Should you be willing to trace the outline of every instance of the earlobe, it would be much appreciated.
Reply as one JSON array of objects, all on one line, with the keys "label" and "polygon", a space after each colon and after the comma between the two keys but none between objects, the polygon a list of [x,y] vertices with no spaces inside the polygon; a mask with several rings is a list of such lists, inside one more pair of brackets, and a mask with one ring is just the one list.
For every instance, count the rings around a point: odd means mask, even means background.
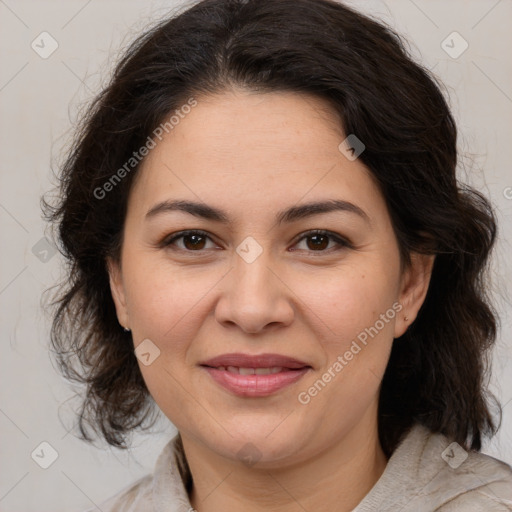
[{"label": "earlobe", "polygon": [[125,329],[129,328],[129,317],[121,269],[119,263],[107,257],[107,266],[109,277],[109,282],[112,296],[116,309],[117,317],[119,322]]},{"label": "earlobe", "polygon": [[435,255],[428,255],[416,253],[411,253],[411,265],[403,272],[399,301],[402,305],[403,309],[395,324],[395,330],[394,337],[397,338],[403,335],[407,329],[414,321],[426,297],[428,290],[432,274],[435,259]]}]

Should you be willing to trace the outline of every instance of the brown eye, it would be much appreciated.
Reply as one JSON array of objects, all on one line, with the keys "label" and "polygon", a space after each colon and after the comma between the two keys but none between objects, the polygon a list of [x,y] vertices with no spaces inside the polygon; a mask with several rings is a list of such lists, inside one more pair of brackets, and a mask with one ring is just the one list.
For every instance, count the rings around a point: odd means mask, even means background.
[{"label": "brown eye", "polygon": [[[188,252],[199,252],[205,249],[216,247],[206,233],[199,231],[183,231],[170,236],[162,242],[162,247],[169,247]],[[207,247],[208,240],[212,246]]]},{"label": "brown eye", "polygon": [[338,250],[344,248],[351,248],[352,246],[349,241],[332,232],[321,230],[314,230],[303,234],[296,245],[300,246],[300,244],[305,240],[305,247],[299,247],[299,249],[303,249],[309,252],[331,252],[331,250]]},{"label": "brown eye", "polygon": [[182,236],[184,245],[187,249],[192,250],[199,249],[203,249],[205,244],[205,239],[206,238],[201,235],[194,234],[190,235],[186,235]]},{"label": "brown eye", "polygon": [[309,249],[316,250],[322,250],[326,248],[329,244],[329,240],[328,236],[324,235],[313,235],[306,238],[310,241],[307,244]]}]

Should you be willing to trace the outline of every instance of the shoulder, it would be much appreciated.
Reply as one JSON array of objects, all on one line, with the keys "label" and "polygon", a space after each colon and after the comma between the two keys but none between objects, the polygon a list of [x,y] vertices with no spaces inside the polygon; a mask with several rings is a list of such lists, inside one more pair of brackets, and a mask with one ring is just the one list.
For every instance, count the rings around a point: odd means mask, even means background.
[{"label": "shoulder", "polygon": [[152,488],[153,484],[153,475],[146,475],[135,482],[122,489],[108,499],[85,511],[90,512],[97,511],[99,507],[102,512],[153,512]]},{"label": "shoulder", "polygon": [[109,499],[84,512],[91,512],[99,510],[103,512],[155,512],[163,510],[171,512],[189,512],[191,508],[186,489],[189,477],[188,468],[184,463],[184,456],[182,450],[181,440],[178,434],[168,442],[157,459],[153,473],[145,476],[119,491]]},{"label": "shoulder", "polygon": [[505,463],[490,456],[477,452],[467,452],[467,458],[457,467],[444,470],[441,476],[446,479],[445,488],[447,488],[444,492],[452,495],[446,501],[438,510],[444,512],[454,512],[458,511],[473,512],[485,511],[490,512],[503,512],[512,511],[512,468]]},{"label": "shoulder", "polygon": [[491,512],[501,512],[512,511],[512,468],[506,464],[492,457],[476,452],[467,452],[467,458],[457,467],[453,468],[449,466],[440,471],[430,488],[441,506],[437,510],[444,512],[453,512],[457,511],[474,512],[482,511]]},{"label": "shoulder", "polygon": [[512,468],[505,463],[480,452],[468,451],[442,434],[432,432],[426,428],[417,424],[404,437],[389,460],[386,469],[370,492],[356,508],[354,512],[366,512],[377,510],[384,512],[400,510],[404,512],[432,511],[447,512],[461,511],[466,512],[501,512],[512,511]]},{"label": "shoulder", "polygon": [[[431,509],[446,512],[459,510],[467,512],[480,511],[496,512],[512,511],[512,468],[505,463],[490,456],[474,451],[467,451],[457,443],[438,433],[433,433],[424,427],[418,425],[410,433],[402,448],[409,446],[409,451],[415,456],[410,462],[421,488],[417,497],[411,500],[411,505],[429,503],[435,507]],[[406,455],[402,452],[402,458]]]}]

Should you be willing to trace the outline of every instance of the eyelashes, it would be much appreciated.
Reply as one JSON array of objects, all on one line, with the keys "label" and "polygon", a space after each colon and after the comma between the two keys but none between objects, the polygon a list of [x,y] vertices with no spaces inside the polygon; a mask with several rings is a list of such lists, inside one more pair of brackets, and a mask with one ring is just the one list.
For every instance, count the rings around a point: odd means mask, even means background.
[{"label": "eyelashes", "polygon": [[[197,242],[197,238],[209,239],[211,242],[211,239],[208,233],[204,231],[200,230],[186,230],[174,234],[167,238],[162,242],[162,246],[167,247],[172,247],[177,240],[188,238],[195,237],[196,241],[192,243],[192,245],[201,246]],[[185,248],[178,248],[185,251],[192,252],[201,252],[194,250],[189,250]]]},{"label": "eyelashes", "polygon": [[342,248],[353,248],[352,244],[346,239],[337,234],[327,230],[315,229],[317,230],[311,230],[301,234],[297,241],[295,245],[302,241],[315,238],[317,242],[322,239],[329,239],[334,242],[335,246],[336,247],[324,250],[318,250],[318,244],[316,249],[307,252],[330,252],[334,249],[338,250]]},{"label": "eyelashes", "polygon": [[[194,229],[196,230],[186,230],[178,232],[166,237],[160,244],[160,247],[187,253],[204,253],[204,250],[219,249],[208,233],[202,230]],[[327,230],[315,229],[300,234],[294,242],[294,246],[306,240],[306,247],[309,240],[313,241],[312,249],[292,249],[292,253],[298,250],[302,250],[313,253],[329,253],[345,248],[354,248],[350,241],[336,233]],[[208,240],[213,246],[207,247]],[[335,247],[329,247],[332,241]],[[182,241],[182,246],[176,243]],[[327,246],[324,244],[327,240]]]}]

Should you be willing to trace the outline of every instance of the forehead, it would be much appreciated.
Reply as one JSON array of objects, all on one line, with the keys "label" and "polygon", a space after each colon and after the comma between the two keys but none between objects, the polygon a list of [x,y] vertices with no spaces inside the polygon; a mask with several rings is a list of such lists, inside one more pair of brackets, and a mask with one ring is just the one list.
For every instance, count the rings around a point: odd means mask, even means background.
[{"label": "forehead", "polygon": [[378,206],[375,196],[379,194],[372,175],[360,160],[349,161],[337,148],[345,138],[341,121],[328,102],[314,96],[285,92],[257,93],[250,91],[235,90],[211,96],[196,97],[197,104],[185,114],[150,152],[143,163],[132,191],[132,201],[141,208],[149,208],[155,202],[177,197],[231,205],[262,212],[286,202],[332,198],[361,201],[369,206]]},{"label": "forehead", "polygon": [[[176,156],[185,156],[191,165],[195,160],[208,159],[221,160],[224,166],[227,158],[236,165],[238,171],[251,170],[250,164],[257,159],[293,158],[309,153],[311,157],[324,153],[326,149],[335,150],[342,134],[341,121],[335,111],[326,101],[310,95],[282,92],[259,93],[237,89],[209,96],[201,96],[196,99],[197,105],[179,118],[174,117],[176,124],[164,135],[164,139],[158,144],[159,148],[148,156],[146,163],[150,164],[153,157],[158,156],[171,146]],[[326,132],[331,136],[326,139]]]}]

